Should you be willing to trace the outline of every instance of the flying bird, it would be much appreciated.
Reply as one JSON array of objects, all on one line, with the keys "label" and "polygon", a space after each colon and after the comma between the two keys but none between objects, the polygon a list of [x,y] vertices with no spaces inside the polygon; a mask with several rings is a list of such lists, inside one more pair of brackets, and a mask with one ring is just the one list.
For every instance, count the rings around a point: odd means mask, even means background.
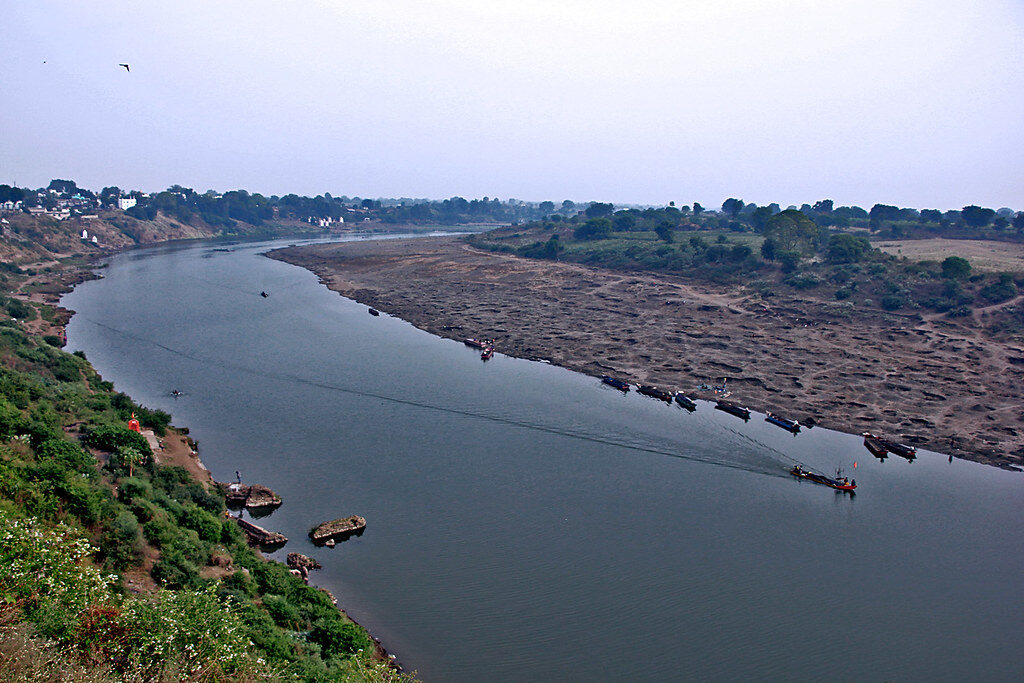
[{"label": "flying bird", "polygon": [[129,64],[125,63],[120,63],[119,66],[123,67],[127,70],[126,71],[130,72]]}]

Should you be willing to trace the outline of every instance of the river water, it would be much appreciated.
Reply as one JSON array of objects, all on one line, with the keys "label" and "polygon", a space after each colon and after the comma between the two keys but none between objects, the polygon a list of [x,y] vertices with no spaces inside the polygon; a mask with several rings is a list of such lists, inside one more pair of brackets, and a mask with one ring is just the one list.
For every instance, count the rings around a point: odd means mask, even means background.
[{"label": "river water", "polygon": [[[69,326],[69,350],[83,350],[104,377],[145,405],[166,410],[199,441],[200,455],[217,479],[265,483],[284,497],[284,506],[260,523],[292,539],[277,558],[294,549],[317,558],[325,568],[312,576],[407,667],[428,681],[531,680],[1024,680],[1024,476],[923,451],[916,461],[873,459],[859,438],[818,428],[794,436],[754,416],[747,424],[702,402],[695,414],[552,366],[497,355],[487,363],[463,344],[434,337],[394,317],[369,317],[366,307],[326,290],[310,272],[260,255],[287,242],[172,244],[116,255],[97,280],[80,285],[62,301],[77,312]],[[354,514],[367,518],[367,532],[332,549],[314,549],[305,533],[319,521]],[[858,480],[853,497],[787,475],[792,458],[828,472],[841,465]]]}]

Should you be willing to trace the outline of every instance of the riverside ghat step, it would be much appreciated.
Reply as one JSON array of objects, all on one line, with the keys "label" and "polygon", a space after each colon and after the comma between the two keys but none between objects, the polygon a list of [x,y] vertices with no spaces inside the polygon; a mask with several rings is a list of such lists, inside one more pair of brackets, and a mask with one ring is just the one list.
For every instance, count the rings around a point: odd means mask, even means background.
[{"label": "riverside ghat step", "polygon": [[340,518],[322,523],[310,530],[309,537],[315,545],[323,545],[332,546],[338,542],[346,539],[353,535],[361,535],[365,529],[366,521],[363,517],[356,515]]}]

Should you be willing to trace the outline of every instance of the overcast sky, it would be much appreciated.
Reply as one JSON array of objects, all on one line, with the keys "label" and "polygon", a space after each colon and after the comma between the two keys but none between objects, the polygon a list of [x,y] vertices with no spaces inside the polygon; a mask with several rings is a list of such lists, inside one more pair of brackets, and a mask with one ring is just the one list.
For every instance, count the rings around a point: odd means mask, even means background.
[{"label": "overcast sky", "polygon": [[331,2],[47,2],[6,2],[0,46],[0,182],[38,188],[57,176],[96,190],[108,185],[156,191],[175,183],[205,189],[376,197],[483,197],[665,204],[669,201],[717,207],[730,195],[761,204],[799,204],[825,198],[868,207],[877,202],[921,208],[958,208],[968,203],[1024,210],[1024,1],[733,0],[697,2],[534,0]]}]

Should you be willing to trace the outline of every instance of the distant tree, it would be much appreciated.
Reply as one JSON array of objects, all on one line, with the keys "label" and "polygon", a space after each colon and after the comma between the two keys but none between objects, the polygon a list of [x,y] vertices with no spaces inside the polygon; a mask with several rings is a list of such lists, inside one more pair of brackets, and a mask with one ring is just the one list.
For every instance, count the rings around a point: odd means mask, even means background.
[{"label": "distant tree", "polygon": [[826,251],[827,260],[832,263],[854,263],[861,260],[865,254],[869,252],[871,248],[870,244],[865,237],[852,235],[848,233],[841,233],[830,236]]},{"label": "distant tree", "polygon": [[835,217],[841,217],[849,219],[866,219],[870,216],[863,208],[856,206],[842,206],[834,209],[833,213]]},{"label": "distant tree", "polygon": [[1001,215],[997,215],[993,221],[992,225],[996,230],[1003,231],[1007,229],[1010,225],[1010,221],[1005,217]]},{"label": "distant tree", "polygon": [[771,217],[767,222],[764,232],[765,237],[774,241],[778,251],[791,252],[806,256],[813,254],[819,239],[819,227],[804,214],[799,211],[787,209]]},{"label": "distant tree", "polygon": [[988,208],[984,208],[974,205],[970,205],[962,208],[961,213],[962,220],[968,225],[974,227],[984,227],[991,223],[995,215],[995,210]]},{"label": "distant tree", "polygon": [[562,202],[561,207],[561,212],[568,214],[574,211],[576,206],[573,201],[567,199]]},{"label": "distant tree", "polygon": [[801,205],[799,211],[807,215],[812,213],[812,205],[805,203]]},{"label": "distant tree", "polygon": [[801,256],[798,252],[792,251],[782,251],[776,253],[776,259],[780,264],[780,268],[783,273],[791,273],[797,270],[800,264]]},{"label": "distant tree", "polygon": [[65,194],[72,194],[77,190],[77,186],[75,182],[70,180],[56,179],[52,179],[47,188],[47,190],[52,190],[58,193]]},{"label": "distant tree", "polygon": [[1011,222],[1014,229],[1019,233],[1024,233],[1024,211],[1016,213],[1013,218]]},{"label": "distant tree", "polygon": [[23,199],[25,192],[20,188],[14,187],[4,184],[0,186],[0,202],[5,202],[10,201],[15,202],[20,201]]},{"label": "distant tree", "polygon": [[774,214],[770,207],[758,207],[753,213],[750,218],[750,222],[756,232],[762,232],[766,226],[768,221]]},{"label": "distant tree", "polygon": [[748,244],[736,244],[731,247],[729,254],[729,259],[735,262],[740,262],[745,260],[752,254],[752,250]]},{"label": "distant tree", "polygon": [[899,219],[906,221],[916,221],[920,219],[920,213],[916,209],[910,208],[902,208],[899,212]]},{"label": "distant tree", "polygon": [[781,208],[779,204],[774,202],[770,204],[769,203],[768,207],[771,211],[773,215],[778,213],[781,212]]},{"label": "distant tree", "polygon": [[592,202],[585,211],[585,215],[589,218],[594,218],[610,216],[614,211],[614,206],[610,203]]},{"label": "distant tree", "polygon": [[967,278],[970,274],[971,270],[971,266],[968,260],[961,257],[951,256],[945,259],[942,263],[942,272],[944,277],[954,280],[962,280]]},{"label": "distant tree", "polygon": [[740,199],[730,198],[723,202],[722,207],[723,212],[733,217],[737,216],[744,206],[744,202]]},{"label": "distant tree", "polygon": [[813,206],[812,210],[817,213],[831,214],[833,211],[833,200],[829,199],[818,200]]},{"label": "distant tree", "polygon": [[552,201],[542,201],[538,206],[539,211],[543,214],[546,215],[550,214],[554,212],[555,206]]},{"label": "distant tree", "polygon": [[663,221],[655,228],[655,234],[663,241],[670,244],[674,242],[674,231],[673,233],[674,224],[669,221]]},{"label": "distant tree", "polygon": [[768,261],[774,261],[776,257],[777,246],[774,240],[770,239],[765,239],[762,243],[760,251],[762,258]]},{"label": "distant tree", "polygon": [[620,211],[615,213],[612,222],[613,226],[616,231],[623,232],[631,231],[635,227],[637,220],[633,212],[627,210],[625,211]]},{"label": "distant tree", "polygon": [[699,202],[694,202],[692,210],[694,215],[697,216],[701,214],[705,210]]},{"label": "distant tree", "polygon": [[942,214],[939,210],[933,209],[925,209],[920,212],[919,219],[922,222],[938,223],[942,218]]},{"label": "distant tree", "polygon": [[590,240],[605,239],[610,237],[612,225],[610,220],[606,218],[591,218],[574,230],[574,238],[582,240]]},{"label": "distant tree", "polygon": [[899,219],[899,208],[891,205],[875,204],[870,211],[868,215],[872,226],[877,227],[882,221],[893,221]]}]

